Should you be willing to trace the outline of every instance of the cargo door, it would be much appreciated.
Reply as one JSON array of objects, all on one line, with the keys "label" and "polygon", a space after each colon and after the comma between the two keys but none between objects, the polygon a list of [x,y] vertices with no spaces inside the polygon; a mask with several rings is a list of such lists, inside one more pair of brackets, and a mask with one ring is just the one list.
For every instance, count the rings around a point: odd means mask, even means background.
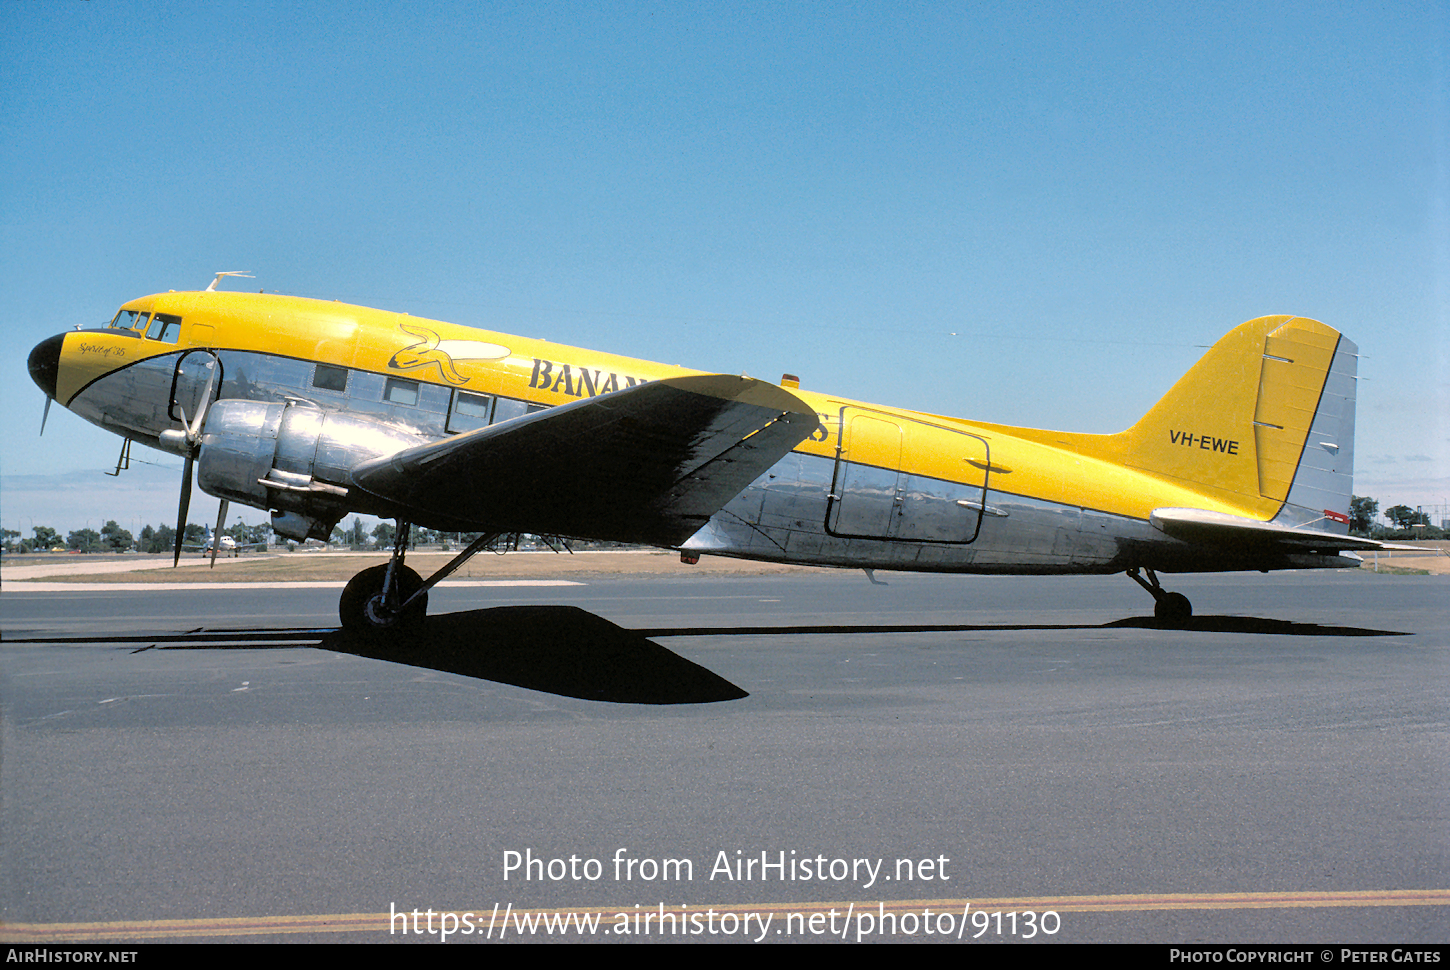
[{"label": "cargo door", "polygon": [[957,430],[909,420],[905,425],[904,483],[893,536],[904,541],[965,544],[976,540],[984,511],[989,467],[988,443],[983,438]]},{"label": "cargo door", "polygon": [[826,523],[829,534],[850,538],[894,539],[911,542],[966,544],[976,539],[984,512],[990,463],[988,443],[983,437],[914,419],[849,406],[841,407],[840,435]]}]

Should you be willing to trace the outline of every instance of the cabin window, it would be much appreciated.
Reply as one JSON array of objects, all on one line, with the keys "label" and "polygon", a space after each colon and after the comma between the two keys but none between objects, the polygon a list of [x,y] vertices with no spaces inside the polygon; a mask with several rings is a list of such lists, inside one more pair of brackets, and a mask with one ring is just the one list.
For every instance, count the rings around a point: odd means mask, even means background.
[{"label": "cabin window", "polygon": [[384,400],[393,404],[416,406],[418,402],[419,388],[419,382],[394,378],[387,378],[384,393]]},{"label": "cabin window", "polygon": [[459,433],[487,426],[491,415],[494,398],[490,395],[483,395],[462,391],[455,391],[447,426],[448,432]]},{"label": "cabin window", "polygon": [[346,391],[348,372],[346,368],[323,364],[317,364],[313,380],[313,386],[320,389],[341,392]]},{"label": "cabin window", "polygon": [[524,415],[527,411],[527,402],[520,400],[508,398],[498,398],[493,417],[493,424]]},{"label": "cabin window", "polygon": [[173,315],[157,313],[152,317],[150,325],[146,332],[147,338],[153,339],[164,342],[173,343],[178,340],[181,322],[181,318]]},{"label": "cabin window", "polygon": [[454,406],[455,413],[485,420],[489,418],[493,400],[491,396],[459,391]]}]

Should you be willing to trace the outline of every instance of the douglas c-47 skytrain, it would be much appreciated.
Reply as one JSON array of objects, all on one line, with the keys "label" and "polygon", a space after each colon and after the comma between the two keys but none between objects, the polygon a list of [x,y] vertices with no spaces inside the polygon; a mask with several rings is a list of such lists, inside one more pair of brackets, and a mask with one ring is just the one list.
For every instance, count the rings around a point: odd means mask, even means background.
[{"label": "douglas c-47 skytrain", "polygon": [[[1127,573],[1154,597],[1157,617],[1173,623],[1192,615],[1187,598],[1162,589],[1156,573],[1354,566],[1353,550],[1381,547],[1347,535],[1353,459],[1356,346],[1323,323],[1291,316],[1258,317],[1229,332],[1136,424],[1119,434],[1097,435],[1011,427],[875,405],[748,377],[700,372],[346,304],[262,293],[217,292],[158,293],[125,303],[107,327],[59,334],[34,347],[28,370],[46,395],[97,426],[185,458],[177,535],[185,521],[194,467],[202,490],[221,499],[218,533],[230,501],[270,511],[273,529],[285,538],[327,538],[344,515],[360,512],[398,520],[392,561],[357,574],[341,596],[341,619],[358,631],[406,627],[424,618],[428,589],[501,534],[531,533],[650,544],[679,550],[687,562],[703,554],[836,567],[974,573]],[[412,523],[482,536],[426,582],[403,562]]]}]

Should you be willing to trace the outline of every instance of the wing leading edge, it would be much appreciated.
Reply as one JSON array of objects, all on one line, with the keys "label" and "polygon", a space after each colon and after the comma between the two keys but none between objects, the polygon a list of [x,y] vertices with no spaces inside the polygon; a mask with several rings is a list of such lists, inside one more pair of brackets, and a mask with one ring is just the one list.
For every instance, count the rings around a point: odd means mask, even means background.
[{"label": "wing leading edge", "polygon": [[393,505],[403,518],[431,527],[462,531],[527,532],[677,545],[694,533],[716,512],[817,428],[817,415],[798,398],[774,384],[733,375],[698,375],[656,381],[537,413],[359,465],[352,473],[353,484]]}]

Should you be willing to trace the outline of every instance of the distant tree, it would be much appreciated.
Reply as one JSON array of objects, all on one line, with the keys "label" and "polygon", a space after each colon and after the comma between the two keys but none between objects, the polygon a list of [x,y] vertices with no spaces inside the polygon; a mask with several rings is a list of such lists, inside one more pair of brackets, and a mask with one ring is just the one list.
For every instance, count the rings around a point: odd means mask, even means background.
[{"label": "distant tree", "polygon": [[194,523],[188,523],[185,527],[183,534],[185,543],[199,545],[205,542],[207,527]]},{"label": "distant tree", "polygon": [[269,528],[267,524],[251,525],[240,522],[228,528],[225,532],[240,544],[248,544],[263,543],[267,541],[266,534]]},{"label": "distant tree", "polygon": [[372,535],[378,548],[387,548],[391,547],[395,540],[396,531],[395,526],[387,522],[380,522],[372,531]]},{"label": "distant tree", "polygon": [[1403,505],[1398,505],[1385,510],[1385,515],[1401,530],[1409,529],[1413,524],[1428,524],[1428,518],[1422,513]]},{"label": "distant tree", "polygon": [[67,537],[66,543],[68,548],[84,553],[91,552],[100,546],[101,535],[94,530],[87,528],[70,532]]},{"label": "distant tree", "polygon": [[174,548],[175,536],[174,529],[164,524],[153,530],[149,525],[142,530],[139,547],[142,551],[154,554],[172,552]]},{"label": "distant tree", "polygon": [[1361,496],[1353,496],[1350,505],[1350,530],[1355,533],[1368,534],[1378,513],[1378,501],[1372,498]]},{"label": "distant tree", "polygon": [[32,549],[46,550],[63,545],[60,535],[53,528],[41,526],[33,528],[34,538],[32,542]]},{"label": "distant tree", "polygon": [[124,552],[130,549],[133,544],[133,536],[129,531],[124,529],[114,520],[108,520],[101,530],[101,535],[104,545],[112,552]]}]

